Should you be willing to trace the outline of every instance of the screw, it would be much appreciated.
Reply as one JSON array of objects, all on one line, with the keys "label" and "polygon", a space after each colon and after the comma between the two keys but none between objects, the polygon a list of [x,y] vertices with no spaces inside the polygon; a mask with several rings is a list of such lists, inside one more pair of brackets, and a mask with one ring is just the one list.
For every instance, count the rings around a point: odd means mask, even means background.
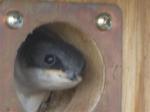
[{"label": "screw", "polygon": [[110,30],[112,27],[112,20],[111,16],[107,13],[101,13],[101,14],[97,16],[97,22],[96,20],[97,27],[101,30]]},{"label": "screw", "polygon": [[21,13],[17,11],[10,11],[12,12],[8,12],[7,15],[6,22],[9,27],[13,29],[17,29],[22,27],[23,25],[23,21],[24,23],[23,18],[23,17]]}]

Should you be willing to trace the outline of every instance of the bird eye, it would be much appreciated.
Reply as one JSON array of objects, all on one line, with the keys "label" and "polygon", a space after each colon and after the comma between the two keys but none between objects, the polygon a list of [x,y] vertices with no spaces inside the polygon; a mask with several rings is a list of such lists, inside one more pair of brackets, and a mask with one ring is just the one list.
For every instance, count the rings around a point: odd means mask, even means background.
[{"label": "bird eye", "polygon": [[46,64],[47,63],[49,65],[54,65],[56,62],[56,57],[53,55],[46,55],[44,60]]}]

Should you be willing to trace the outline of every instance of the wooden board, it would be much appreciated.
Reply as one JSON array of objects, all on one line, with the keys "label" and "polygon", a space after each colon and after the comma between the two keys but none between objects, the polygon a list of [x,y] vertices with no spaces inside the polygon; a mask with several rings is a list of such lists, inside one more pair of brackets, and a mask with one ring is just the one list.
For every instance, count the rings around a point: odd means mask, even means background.
[{"label": "wooden board", "polygon": [[[82,82],[79,87],[77,87],[75,91],[73,89],[73,96],[69,97],[71,92],[66,92],[66,90],[64,94],[58,94],[53,95],[50,108],[49,107],[50,111],[55,112],[59,112],[60,110],[66,112],[111,112],[121,112],[121,90],[122,66],[122,18],[120,9],[114,5],[96,4],[72,4],[62,3],[62,4],[34,2],[29,1],[25,2],[5,1],[0,9],[0,25],[1,23],[0,29],[4,32],[1,32],[0,41],[0,49],[2,53],[0,56],[0,60],[3,60],[0,64],[0,111],[5,112],[8,110],[18,112],[20,107],[17,103],[17,99],[14,94],[14,87],[12,87],[13,75],[14,61],[18,47],[24,40],[29,32],[31,32],[35,27],[48,22],[49,23],[47,27],[61,35],[64,40],[74,45],[82,51],[86,59],[87,65],[85,72],[84,78]],[[3,20],[4,20],[8,11],[12,11],[12,9],[18,11],[23,14],[24,20],[24,26],[17,30],[13,30],[8,27]],[[112,29],[107,31],[103,31],[99,30],[96,26],[96,18],[101,12],[106,12],[110,14],[112,18],[113,25]],[[64,101],[68,104],[65,105]]]},{"label": "wooden board", "polygon": [[[149,95],[150,91],[150,68],[149,70],[150,64],[150,43],[150,37],[149,39],[150,33],[150,21],[149,23],[150,17],[149,13],[150,9],[150,1],[148,0],[57,0],[55,1],[66,2],[79,2],[86,3],[84,2],[107,3],[116,4],[122,9],[123,13],[124,26],[123,31],[123,89],[122,112],[149,112],[150,110],[150,99]],[[49,1],[47,0],[40,0],[43,1]]]}]

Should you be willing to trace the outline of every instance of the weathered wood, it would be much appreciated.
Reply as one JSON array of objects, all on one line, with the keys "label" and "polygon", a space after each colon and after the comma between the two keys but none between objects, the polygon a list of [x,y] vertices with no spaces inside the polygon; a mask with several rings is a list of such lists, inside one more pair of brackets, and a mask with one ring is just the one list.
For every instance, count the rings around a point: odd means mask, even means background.
[{"label": "weathered wood", "polygon": [[[149,39],[150,33],[150,21],[149,23],[150,17],[149,13],[150,9],[150,1],[148,0],[58,0],[56,1],[65,2],[63,1],[70,2],[80,2],[84,3],[88,2],[105,3],[109,3],[118,4],[122,10],[123,14],[124,25],[123,30],[123,93],[122,108],[122,112],[149,112],[150,110],[150,99],[149,95],[150,91],[149,85],[150,87],[149,79],[150,81],[150,68],[149,70],[150,64],[150,43],[150,37]],[[8,57],[3,57],[6,58]]]}]

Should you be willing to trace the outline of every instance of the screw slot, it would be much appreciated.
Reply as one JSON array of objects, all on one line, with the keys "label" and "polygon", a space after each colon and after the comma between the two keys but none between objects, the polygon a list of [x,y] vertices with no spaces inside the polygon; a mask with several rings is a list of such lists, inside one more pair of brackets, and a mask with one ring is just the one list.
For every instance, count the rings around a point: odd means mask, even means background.
[{"label": "screw slot", "polygon": [[24,23],[22,14],[18,11],[10,11],[12,12],[8,12],[7,15],[6,22],[9,27],[13,29],[18,29],[22,27],[23,27],[23,23]]},{"label": "screw slot", "polygon": [[96,20],[98,21],[96,21],[97,27],[101,30],[110,30],[112,27],[112,17],[107,13],[101,13],[101,14],[97,16]]}]

